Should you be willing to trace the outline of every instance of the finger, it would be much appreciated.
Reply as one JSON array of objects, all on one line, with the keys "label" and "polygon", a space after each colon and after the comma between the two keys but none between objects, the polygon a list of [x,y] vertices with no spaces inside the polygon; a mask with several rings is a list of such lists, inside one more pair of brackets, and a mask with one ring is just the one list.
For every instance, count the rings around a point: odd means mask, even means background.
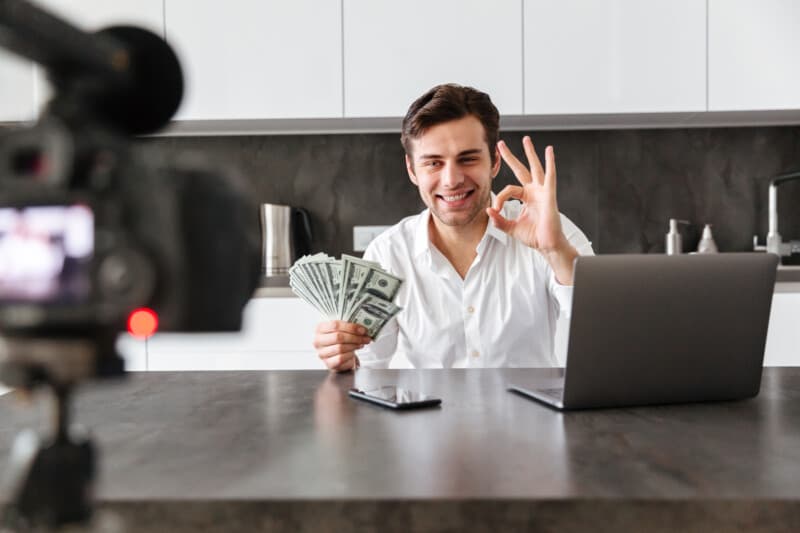
[{"label": "finger", "polygon": [[536,178],[537,183],[542,184],[544,183],[545,175],[545,171],[542,167],[541,163],[536,153],[535,148],[531,139],[529,136],[523,136],[523,147],[530,166],[532,175]]},{"label": "finger", "polygon": [[337,372],[345,372],[355,370],[357,365],[355,357],[340,365],[341,366],[336,369]]},{"label": "finger", "polygon": [[338,344],[366,344],[372,341],[368,336],[356,335],[340,331],[335,331],[337,332],[317,334],[314,338],[313,346],[318,349]]},{"label": "finger", "polygon": [[336,371],[346,362],[354,357],[354,355],[351,351],[350,353],[340,354],[327,358],[322,359],[325,364],[329,370]]},{"label": "finger", "polygon": [[506,233],[512,232],[516,224],[516,221],[507,219],[501,215],[498,211],[492,208],[487,208],[486,211],[489,216],[496,227],[502,231]]},{"label": "finger", "polygon": [[318,354],[320,358],[325,359],[341,354],[345,353],[352,352],[363,347],[363,344],[349,344],[339,344],[323,347],[318,350]]},{"label": "finger", "polygon": [[505,202],[510,199],[515,198],[522,200],[525,192],[521,186],[507,185],[501,192],[497,194],[493,207],[496,211],[500,211]]},{"label": "finger", "polygon": [[556,188],[556,166],[554,152],[554,148],[551,146],[547,146],[545,151],[546,167],[546,171],[544,175],[544,185],[549,188]]},{"label": "finger", "polygon": [[497,146],[501,156],[511,169],[518,181],[523,184],[531,183],[532,179],[529,171],[522,162],[521,163],[508,148],[504,141],[499,141]]},{"label": "finger", "polygon": [[340,331],[360,335],[366,335],[366,329],[360,325],[340,320],[331,320],[333,321],[322,322],[318,324],[316,331],[318,333],[330,333]]}]

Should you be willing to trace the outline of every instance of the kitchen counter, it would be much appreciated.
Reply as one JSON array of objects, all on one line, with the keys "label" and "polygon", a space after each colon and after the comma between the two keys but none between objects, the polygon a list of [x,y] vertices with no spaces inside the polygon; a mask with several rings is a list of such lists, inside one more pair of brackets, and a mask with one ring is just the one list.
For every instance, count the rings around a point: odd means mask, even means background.
[{"label": "kitchen counter", "polygon": [[[797,531],[800,521],[800,368],[765,368],[761,393],[756,399],[737,402],[589,411],[561,414],[505,390],[508,382],[546,385],[557,372],[552,369],[420,370],[360,371],[339,375],[310,371],[138,373],[122,383],[87,386],[78,395],[74,419],[91,427],[102,450],[97,498],[101,508],[119,514],[129,531],[417,531],[650,531]],[[352,386],[397,384],[442,397],[442,408],[398,413],[348,398],[344,392]],[[14,433],[26,426],[41,427],[46,417],[41,409],[20,409],[6,396],[0,398],[0,456],[7,457]]]},{"label": "kitchen counter", "polygon": [[[777,272],[776,279],[775,292],[800,292],[800,266],[780,266]],[[276,298],[297,297],[288,285],[288,280],[286,286],[276,286],[272,284],[268,286],[266,283],[262,283],[252,296],[255,298]]]}]

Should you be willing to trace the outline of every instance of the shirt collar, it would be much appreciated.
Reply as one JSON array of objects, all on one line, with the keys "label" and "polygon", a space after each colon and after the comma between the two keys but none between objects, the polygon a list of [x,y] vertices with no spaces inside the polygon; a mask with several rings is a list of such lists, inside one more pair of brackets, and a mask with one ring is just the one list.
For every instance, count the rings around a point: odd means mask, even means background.
[{"label": "shirt collar", "polygon": [[[415,229],[414,238],[414,257],[418,257],[426,252],[430,253],[431,247],[428,230],[431,214],[429,209],[425,209],[420,215]],[[506,245],[508,241],[508,235],[494,225],[490,218],[487,225],[487,229],[479,247],[479,249],[486,240],[486,236],[492,237],[499,241],[501,244]],[[509,215],[508,202],[502,208],[501,213],[506,217]],[[491,192],[491,201],[493,206],[496,195]]]}]

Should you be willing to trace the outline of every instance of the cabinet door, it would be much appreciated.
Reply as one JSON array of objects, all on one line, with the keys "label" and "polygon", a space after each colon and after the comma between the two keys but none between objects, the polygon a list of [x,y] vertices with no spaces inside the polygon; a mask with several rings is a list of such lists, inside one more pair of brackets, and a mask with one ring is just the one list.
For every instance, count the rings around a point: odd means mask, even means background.
[{"label": "cabinet door", "polygon": [[132,25],[142,27],[163,36],[163,19],[164,0],[36,0],[38,4],[82,29],[88,31],[94,31],[111,25]]},{"label": "cabinet door", "polygon": [[240,0],[228,3],[209,0],[166,0],[166,37],[181,55],[187,81],[187,91],[183,106],[176,119],[328,118],[342,116],[341,25],[341,5],[339,0]]},{"label": "cabinet door", "polygon": [[10,53],[0,49],[0,123],[32,120],[35,116],[34,81],[34,66],[29,62]]},{"label": "cabinet door", "polygon": [[[147,370],[253,370],[276,369],[325,369],[324,365],[317,356],[311,343],[316,325],[321,319],[319,313],[309,305],[297,298],[254,298],[245,306],[241,333],[207,333],[199,334],[159,333],[152,337],[145,346],[144,341],[124,344],[126,361],[133,367],[143,352]],[[138,342],[139,352],[133,348]]]},{"label": "cabinet door", "polygon": [[800,366],[800,329],[798,325],[800,321],[800,292],[776,292],[773,297],[765,353],[764,365],[769,366]]},{"label": "cabinet door", "polygon": [[524,114],[561,114],[704,111],[706,107],[705,0],[603,0],[526,0],[524,4],[525,36],[524,81],[525,91]]},{"label": "cabinet door", "polygon": [[[85,31],[95,31],[113,25],[132,25],[147,29],[163,37],[164,33],[163,0],[39,0],[37,3]],[[37,67],[37,86],[41,89],[37,95],[36,109],[41,109],[51,97],[52,89],[41,68]]]},{"label": "cabinet door", "polygon": [[522,45],[521,0],[495,0],[491,2],[474,0],[409,0],[401,1],[343,0],[345,117],[395,117],[404,115],[412,101],[436,84],[451,82],[473,86],[488,93],[502,114],[520,114],[522,110]]},{"label": "cabinet door", "polygon": [[795,0],[768,0],[755,2],[751,0],[709,0],[708,49],[709,111],[743,110],[800,109],[800,31],[800,4]]}]

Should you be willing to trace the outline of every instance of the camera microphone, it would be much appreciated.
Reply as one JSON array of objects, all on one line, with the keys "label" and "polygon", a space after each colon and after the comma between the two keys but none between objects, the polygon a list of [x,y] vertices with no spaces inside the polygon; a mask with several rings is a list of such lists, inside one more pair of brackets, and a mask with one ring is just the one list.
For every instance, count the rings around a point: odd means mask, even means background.
[{"label": "camera microphone", "polygon": [[[90,103],[99,120],[127,135],[136,135],[154,132],[166,125],[177,110],[183,95],[183,79],[179,61],[172,49],[161,37],[141,28],[118,26],[104,29],[94,34],[85,32],[32,4],[19,0],[0,0],[0,45],[43,66],[56,88],[56,93]],[[58,106],[58,100],[54,100],[53,105]]]}]

